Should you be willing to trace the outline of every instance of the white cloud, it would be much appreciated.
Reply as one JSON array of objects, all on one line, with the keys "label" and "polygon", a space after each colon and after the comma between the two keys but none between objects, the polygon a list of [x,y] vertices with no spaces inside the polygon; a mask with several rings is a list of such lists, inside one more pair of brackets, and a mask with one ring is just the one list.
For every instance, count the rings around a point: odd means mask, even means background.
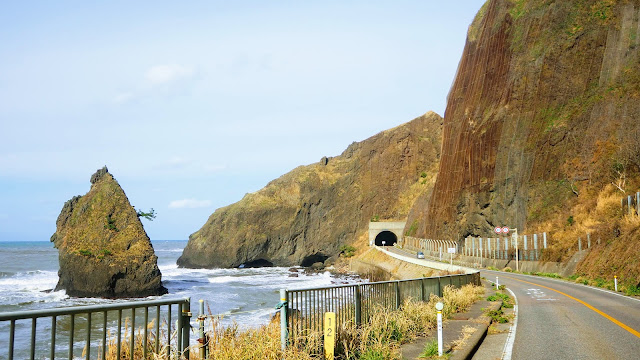
[{"label": "white cloud", "polygon": [[194,74],[194,69],[190,67],[187,67],[179,65],[158,65],[154,66],[147,70],[145,77],[151,84],[155,85],[159,85],[172,83],[180,80],[185,79],[191,78]]},{"label": "white cloud", "polygon": [[202,208],[211,206],[212,202],[209,200],[186,199],[181,199],[183,200],[177,200],[171,201],[168,207],[176,209],[181,208]]}]

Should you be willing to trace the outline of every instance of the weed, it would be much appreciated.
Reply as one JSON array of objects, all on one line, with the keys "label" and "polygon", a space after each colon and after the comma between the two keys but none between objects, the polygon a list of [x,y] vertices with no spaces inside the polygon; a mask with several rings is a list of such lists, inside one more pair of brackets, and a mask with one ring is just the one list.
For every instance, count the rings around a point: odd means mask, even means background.
[{"label": "weed", "polygon": [[112,219],[111,215],[108,215],[106,219],[107,221],[107,222],[104,226],[105,229],[112,230],[117,232],[118,230],[116,226],[115,225],[115,221],[116,220]]},{"label": "weed", "polygon": [[573,215],[571,215],[567,218],[567,222],[568,226],[573,226],[573,225],[575,222]]},{"label": "weed", "polygon": [[422,353],[420,354],[419,358],[430,358],[436,356],[438,356],[438,345],[437,341],[434,340],[426,344],[424,348]]},{"label": "weed", "polygon": [[502,309],[497,309],[499,310],[491,310],[487,312],[486,311],[486,315],[492,318],[494,322],[501,323],[507,323],[509,320],[505,315]]},{"label": "weed", "polygon": [[82,249],[77,251],[81,255],[89,257],[93,255],[93,253],[89,250]]}]

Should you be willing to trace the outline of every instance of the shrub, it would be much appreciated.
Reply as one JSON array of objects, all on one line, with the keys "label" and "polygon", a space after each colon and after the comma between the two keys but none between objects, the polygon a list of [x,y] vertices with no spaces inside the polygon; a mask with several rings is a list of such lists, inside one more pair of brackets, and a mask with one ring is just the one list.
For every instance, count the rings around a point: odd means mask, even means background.
[{"label": "shrub", "polygon": [[356,251],[356,248],[350,245],[343,245],[339,247],[340,254],[341,254],[348,258],[354,256]]},{"label": "shrub", "polygon": [[90,250],[82,249],[78,251],[79,254],[85,256],[89,257],[93,255],[91,251]]}]

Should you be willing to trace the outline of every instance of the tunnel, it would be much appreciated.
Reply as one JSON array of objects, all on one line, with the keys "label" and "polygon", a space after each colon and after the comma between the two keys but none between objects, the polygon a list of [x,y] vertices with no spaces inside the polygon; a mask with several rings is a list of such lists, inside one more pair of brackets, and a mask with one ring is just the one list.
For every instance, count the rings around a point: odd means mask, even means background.
[{"label": "tunnel", "polygon": [[378,246],[393,246],[398,241],[397,237],[393,232],[386,230],[381,232],[376,236],[375,241],[375,245]]}]

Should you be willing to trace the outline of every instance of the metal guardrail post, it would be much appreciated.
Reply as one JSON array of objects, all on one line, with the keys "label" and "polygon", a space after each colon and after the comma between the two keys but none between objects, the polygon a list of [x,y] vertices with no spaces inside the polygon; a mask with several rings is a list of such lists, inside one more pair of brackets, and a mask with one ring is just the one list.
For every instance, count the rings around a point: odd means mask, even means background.
[{"label": "metal guardrail post", "polygon": [[355,288],[355,322],[358,327],[361,323],[361,292],[360,285],[356,285]]},{"label": "metal guardrail post", "polygon": [[121,337],[122,309],[119,309],[118,312],[118,322],[117,341],[117,358],[120,359],[121,359]]},{"label": "metal guardrail post", "polygon": [[181,336],[182,334],[182,348],[180,349],[185,359],[189,359],[190,357],[189,351],[190,335],[190,328],[191,330],[190,319],[192,315],[190,311],[190,299],[189,297],[184,305],[183,303],[183,310],[181,316],[183,318],[182,323]]},{"label": "metal guardrail post", "polygon": [[51,341],[50,354],[50,358],[53,359],[55,358],[55,351],[56,323],[56,317],[57,319],[56,315],[52,316],[51,331]]},{"label": "metal guardrail post", "polygon": [[199,324],[199,338],[198,340],[200,348],[199,351],[200,359],[206,359],[206,348],[207,346],[205,336],[204,325],[206,317],[204,314],[204,300],[200,298],[199,303],[199,314],[198,318]]},{"label": "metal guardrail post", "polygon": [[130,346],[130,360],[134,360],[135,346],[135,308],[132,308],[131,321],[131,325]]},{"label": "metal guardrail post", "polygon": [[287,346],[288,341],[288,337],[287,308],[288,307],[287,302],[287,289],[280,289],[280,304],[278,304],[280,309],[281,331],[281,348],[284,353]]},{"label": "metal guardrail post", "polygon": [[35,359],[35,350],[36,330],[36,324],[37,318],[33,318],[32,320],[31,333],[31,342],[30,355],[30,359],[33,360]]},{"label": "metal guardrail post", "polygon": [[91,327],[92,313],[88,311],[87,316],[87,331],[86,336],[87,334],[86,343],[86,360],[90,360],[91,337]]},{"label": "metal guardrail post", "polygon": [[75,314],[71,314],[70,332],[69,339],[69,352],[68,350],[69,355],[69,359],[73,359],[73,346],[74,340],[73,342],[75,327]]},{"label": "metal guardrail post", "polygon": [[395,281],[397,282],[394,282],[395,301],[395,309],[399,309],[400,307],[400,297],[399,282]]}]

